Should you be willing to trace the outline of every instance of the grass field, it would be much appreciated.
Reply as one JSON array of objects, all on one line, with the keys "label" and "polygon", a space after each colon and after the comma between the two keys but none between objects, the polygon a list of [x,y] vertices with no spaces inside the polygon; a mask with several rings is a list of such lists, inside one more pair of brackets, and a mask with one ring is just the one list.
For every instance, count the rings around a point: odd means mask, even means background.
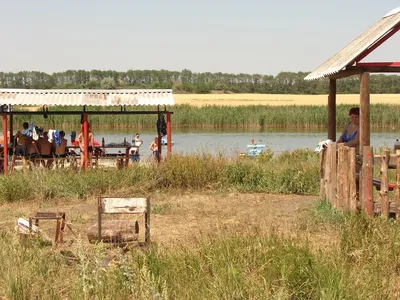
[{"label": "grass field", "polygon": [[[275,106],[288,105],[326,105],[327,101],[328,95],[297,95],[275,94],[174,94],[175,101],[177,105],[182,104],[187,104],[196,106],[215,105],[233,106],[256,105],[271,105]],[[400,95],[394,94],[374,94],[370,96],[371,104],[400,104]],[[350,104],[359,105],[359,94],[338,94],[336,99],[337,105],[344,104]]]}]

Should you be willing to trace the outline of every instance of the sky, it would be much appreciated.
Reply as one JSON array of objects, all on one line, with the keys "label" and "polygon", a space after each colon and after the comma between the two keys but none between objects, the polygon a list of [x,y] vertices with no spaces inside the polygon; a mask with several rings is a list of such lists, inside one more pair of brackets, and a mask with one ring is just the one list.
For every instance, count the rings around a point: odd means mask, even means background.
[{"label": "sky", "polygon": [[[379,1],[349,0],[324,1],[320,0],[249,0],[245,1],[227,0],[129,0],[125,1],[55,0],[0,0],[2,15],[0,19],[0,71],[7,72],[29,71],[56,72],[72,69],[97,70],[164,70],[179,71],[187,68],[193,72],[215,72],[275,75],[281,72],[308,72],[313,70],[392,10],[400,6],[400,2],[392,0]],[[400,32],[368,56],[364,61],[400,61]]]}]

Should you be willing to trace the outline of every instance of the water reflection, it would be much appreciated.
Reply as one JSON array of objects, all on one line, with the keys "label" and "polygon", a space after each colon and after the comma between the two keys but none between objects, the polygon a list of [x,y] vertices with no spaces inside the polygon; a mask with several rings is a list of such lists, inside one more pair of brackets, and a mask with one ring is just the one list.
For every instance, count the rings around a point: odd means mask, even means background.
[{"label": "water reflection", "polygon": [[[222,153],[227,156],[237,155],[242,152],[246,152],[247,146],[253,138],[259,143],[264,144],[271,149],[274,153],[301,148],[315,149],[319,141],[327,139],[327,134],[326,130],[273,130],[255,131],[232,129],[217,130],[213,129],[174,129],[172,133],[173,146],[172,151],[186,154],[198,152],[204,152],[214,154]],[[101,143],[101,139],[104,137],[106,143],[122,143],[125,137],[127,142],[132,142],[134,135],[139,131],[127,129],[116,129],[110,130],[98,129],[94,129],[95,139]],[[394,141],[400,137],[400,132],[397,131],[385,132],[374,131],[371,135],[371,144],[374,148],[385,147],[393,148]],[[150,129],[146,129],[139,132],[143,141],[143,145],[140,150],[143,158],[150,156],[149,146],[156,135],[155,131]],[[166,152],[166,147],[164,146],[162,151]],[[338,130],[337,139],[340,135],[340,131]],[[68,138],[70,133],[66,133]]]}]

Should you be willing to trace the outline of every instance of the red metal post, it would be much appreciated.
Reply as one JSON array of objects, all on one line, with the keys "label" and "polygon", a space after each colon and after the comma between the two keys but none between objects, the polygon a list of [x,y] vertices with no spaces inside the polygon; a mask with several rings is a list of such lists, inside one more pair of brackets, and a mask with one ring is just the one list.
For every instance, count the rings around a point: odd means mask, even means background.
[{"label": "red metal post", "polygon": [[167,154],[170,154],[172,151],[172,146],[171,129],[171,113],[169,112],[167,112]]},{"label": "red metal post", "polygon": [[[88,143],[89,143],[88,136],[89,126],[88,122],[88,118],[87,113],[83,113],[83,128],[84,146],[84,170],[86,171],[88,167],[88,161],[89,157],[88,148],[89,148]],[[82,157],[81,158],[82,160]]]},{"label": "red metal post", "polygon": [[5,176],[7,175],[8,167],[8,141],[7,134],[8,136],[7,123],[7,114],[3,114],[3,135],[4,151],[3,168],[3,172]]}]

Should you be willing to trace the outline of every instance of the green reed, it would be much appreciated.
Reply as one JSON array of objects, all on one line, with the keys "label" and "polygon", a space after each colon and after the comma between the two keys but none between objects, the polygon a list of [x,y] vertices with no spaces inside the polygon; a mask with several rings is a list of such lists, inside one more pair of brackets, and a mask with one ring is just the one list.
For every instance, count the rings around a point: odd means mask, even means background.
[{"label": "green reed", "polygon": [[[268,106],[264,105],[254,106],[239,106],[235,107],[223,106],[212,106],[198,107],[187,105],[177,105],[166,109],[173,111],[172,122],[172,127],[205,128],[246,128],[263,130],[267,128],[326,128],[327,120],[327,106]],[[119,108],[110,108],[88,107],[88,112],[101,110],[114,111],[116,115],[89,115],[89,121],[97,128],[144,128],[155,127],[157,115],[118,115]],[[69,128],[79,126],[81,119],[80,115],[50,115],[46,119],[41,115],[22,115],[15,117],[15,125],[18,129],[24,121],[31,121],[46,128]],[[371,104],[371,128],[398,128],[400,123],[400,105]],[[342,127],[349,122],[348,111],[351,105],[338,105],[336,109],[337,123],[338,127]],[[50,111],[64,111],[81,110],[81,107],[53,107]],[[147,107],[127,107],[128,111],[151,110]]]},{"label": "green reed", "polygon": [[156,191],[175,190],[227,190],[231,189],[241,191],[292,194],[318,194],[319,162],[319,156],[311,151],[300,150],[285,152],[279,156],[274,157],[271,152],[256,159],[228,158],[218,155],[214,156],[206,153],[200,153],[189,155],[173,154],[160,164],[136,164],[131,167],[122,170],[110,169],[94,169],[87,172],[77,172],[69,169],[48,171],[40,168],[29,171],[27,177],[20,171],[15,172],[8,176],[0,178],[0,202],[23,201],[27,199],[33,199],[50,200],[56,198],[85,198],[92,196],[108,194],[140,192],[146,194]]}]

